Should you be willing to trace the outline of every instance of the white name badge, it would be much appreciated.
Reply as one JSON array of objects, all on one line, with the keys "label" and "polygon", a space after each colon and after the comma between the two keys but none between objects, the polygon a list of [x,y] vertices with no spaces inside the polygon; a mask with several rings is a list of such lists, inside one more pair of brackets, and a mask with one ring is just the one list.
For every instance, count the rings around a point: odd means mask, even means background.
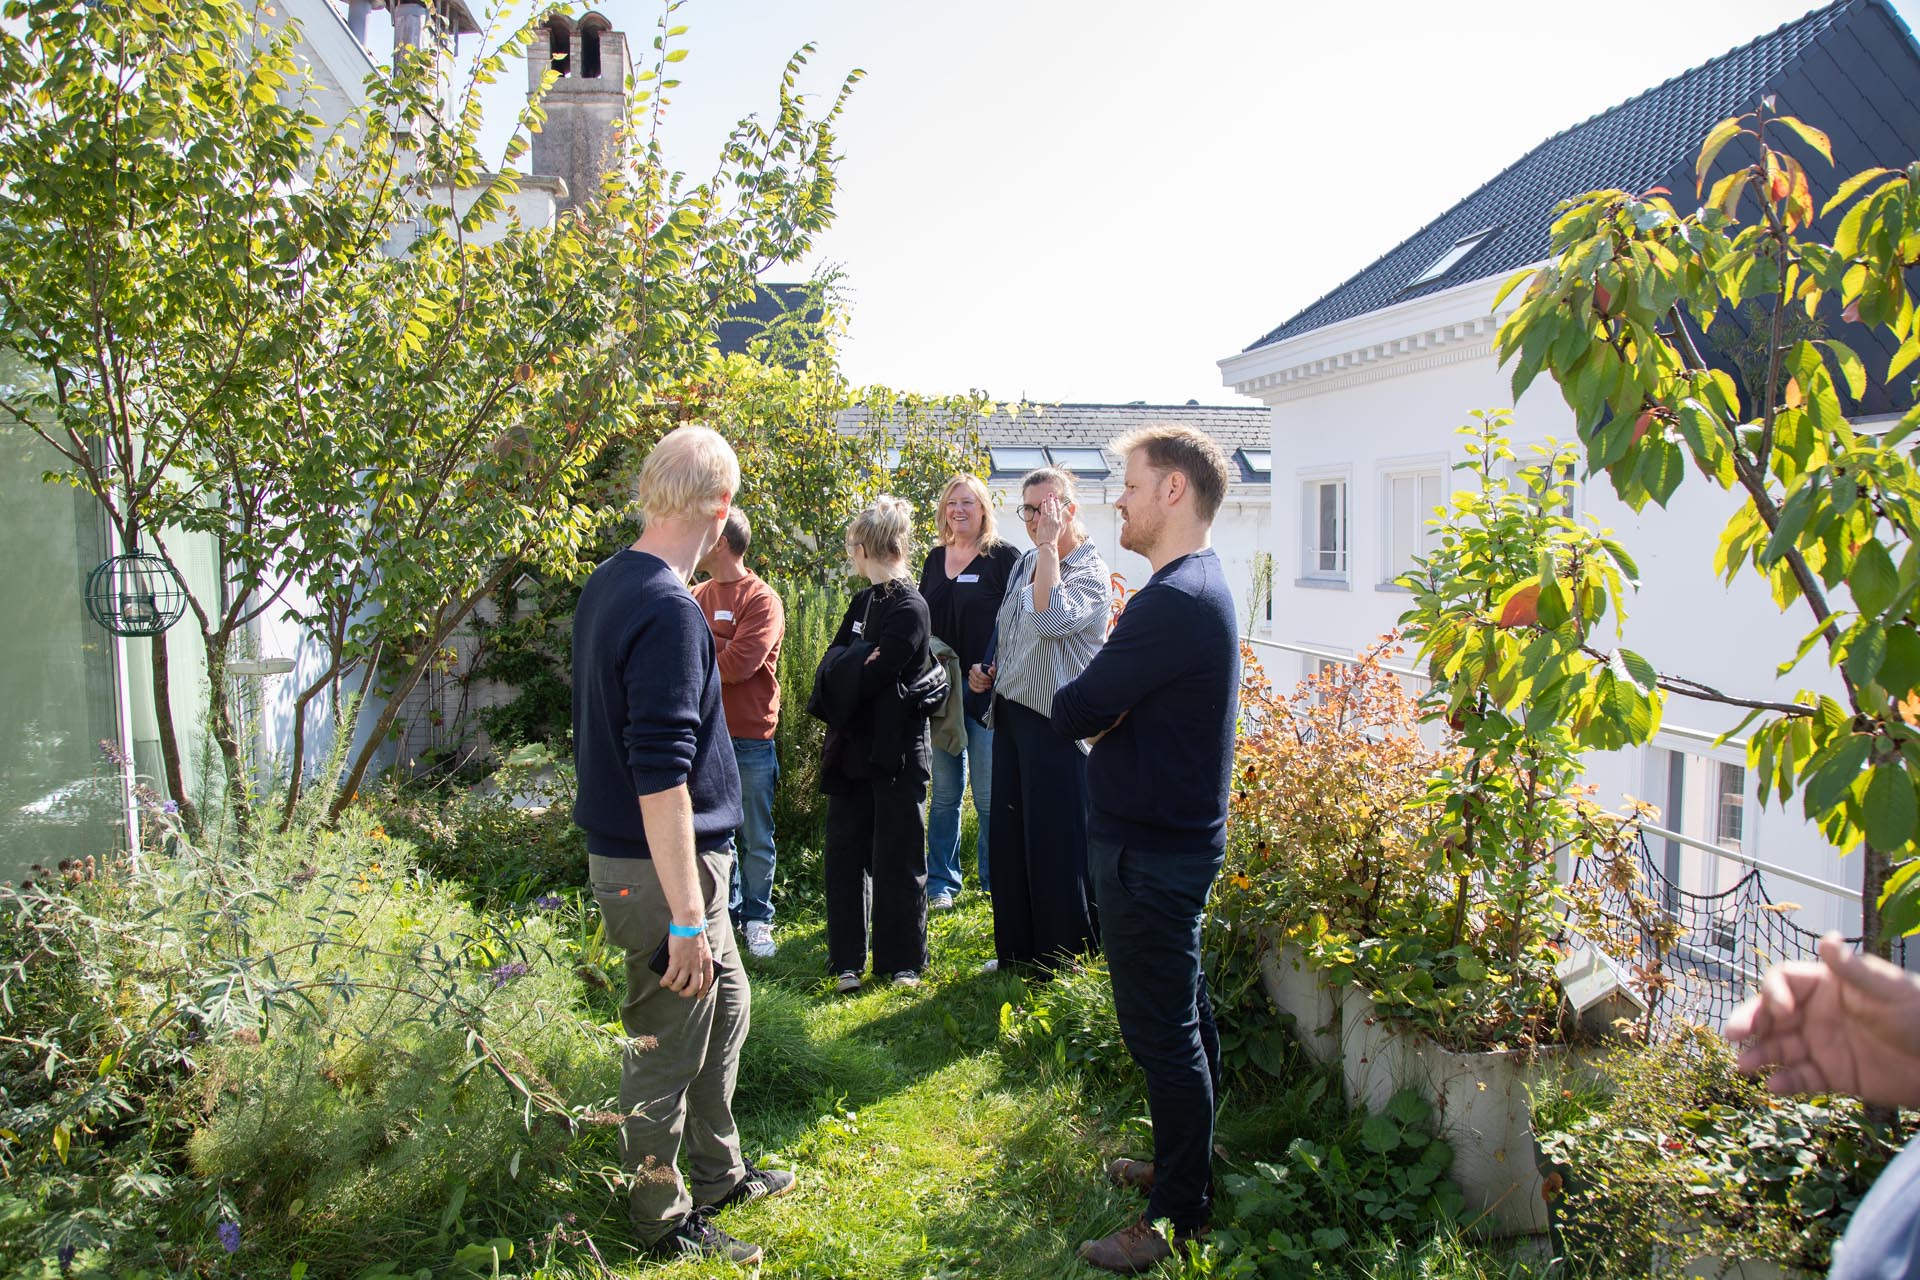
[{"label": "white name badge", "polygon": [[733,621],[734,617],[733,612],[726,610],[716,610],[713,616],[715,621]]},{"label": "white name badge", "polygon": [[957,576],[955,580],[958,583],[977,583],[980,576],[976,573],[964,573]]},{"label": "white name badge", "polygon": [[863,635],[864,629],[864,621],[854,621],[852,628],[853,634],[858,635]]}]

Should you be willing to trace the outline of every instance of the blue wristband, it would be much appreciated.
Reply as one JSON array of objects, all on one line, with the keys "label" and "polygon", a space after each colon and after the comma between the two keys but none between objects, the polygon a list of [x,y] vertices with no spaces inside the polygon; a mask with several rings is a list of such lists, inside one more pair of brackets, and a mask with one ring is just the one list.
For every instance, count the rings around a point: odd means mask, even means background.
[{"label": "blue wristband", "polygon": [[703,925],[684,926],[670,923],[668,932],[671,936],[679,938],[690,938],[701,936],[705,930]]}]

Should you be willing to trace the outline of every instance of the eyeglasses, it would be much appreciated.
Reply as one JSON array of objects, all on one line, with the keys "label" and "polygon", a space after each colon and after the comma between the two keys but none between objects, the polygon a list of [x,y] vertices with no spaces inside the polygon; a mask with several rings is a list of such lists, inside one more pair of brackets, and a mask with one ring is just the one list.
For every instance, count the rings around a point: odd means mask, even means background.
[{"label": "eyeglasses", "polygon": [[1035,505],[1022,503],[1015,508],[1015,514],[1023,521],[1032,519],[1040,513],[1042,508]]}]

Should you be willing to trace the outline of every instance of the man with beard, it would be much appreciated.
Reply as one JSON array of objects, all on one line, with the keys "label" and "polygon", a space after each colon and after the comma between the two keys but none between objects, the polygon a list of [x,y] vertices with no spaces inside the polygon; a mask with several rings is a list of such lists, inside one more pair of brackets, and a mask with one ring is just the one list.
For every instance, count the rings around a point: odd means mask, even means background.
[{"label": "man with beard", "polygon": [[1203,1233],[1209,1219],[1213,1125],[1221,1072],[1219,1044],[1201,965],[1201,915],[1223,858],[1239,675],[1236,613],[1222,564],[1210,545],[1210,525],[1226,493],[1227,461],[1214,441],[1191,428],[1158,425],[1134,433],[1111,446],[1126,459],[1124,492],[1115,504],[1122,517],[1120,545],[1147,558],[1153,570],[1084,672],[1055,693],[1051,723],[1063,735],[1094,740],[1087,771],[1089,869],[1122,1037],[1146,1079],[1154,1142],[1154,1161],[1115,1160],[1108,1171],[1115,1181],[1149,1192],[1148,1210],[1132,1224],[1080,1246],[1079,1256],[1096,1267],[1124,1274],[1146,1271],[1172,1251],[1153,1223],[1167,1220],[1176,1243]]}]

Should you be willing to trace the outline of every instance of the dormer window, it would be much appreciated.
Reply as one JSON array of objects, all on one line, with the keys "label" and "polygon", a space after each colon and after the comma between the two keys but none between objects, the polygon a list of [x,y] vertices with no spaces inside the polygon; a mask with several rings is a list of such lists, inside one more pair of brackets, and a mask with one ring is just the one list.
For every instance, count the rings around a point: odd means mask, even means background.
[{"label": "dormer window", "polygon": [[1501,227],[1496,225],[1457,240],[1448,250],[1405,286],[1410,289],[1439,281],[1474,252],[1497,235]]}]

